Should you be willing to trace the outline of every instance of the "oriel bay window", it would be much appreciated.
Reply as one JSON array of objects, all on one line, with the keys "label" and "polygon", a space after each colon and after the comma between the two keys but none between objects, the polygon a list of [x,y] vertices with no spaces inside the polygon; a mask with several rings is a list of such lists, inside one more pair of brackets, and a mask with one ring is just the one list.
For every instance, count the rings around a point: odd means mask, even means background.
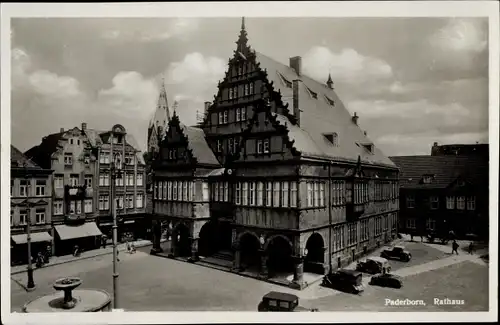
[{"label": "oriel bay window", "polygon": [[263,206],[270,207],[297,207],[297,182],[282,181],[282,182],[277,181],[273,182],[262,182],[237,182],[235,185],[235,204],[238,205]]}]

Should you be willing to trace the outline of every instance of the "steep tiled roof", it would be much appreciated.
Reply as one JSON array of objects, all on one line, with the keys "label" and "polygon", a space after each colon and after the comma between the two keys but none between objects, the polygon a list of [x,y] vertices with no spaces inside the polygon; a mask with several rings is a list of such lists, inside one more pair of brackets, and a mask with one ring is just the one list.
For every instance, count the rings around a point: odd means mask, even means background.
[{"label": "steep tiled roof", "polygon": [[[290,86],[294,79],[300,79],[302,83],[299,93],[299,106],[301,110],[300,121],[300,127],[293,127],[286,116],[279,116],[281,123],[289,125],[289,137],[296,139],[294,146],[301,152],[303,156],[341,160],[356,162],[359,154],[363,163],[372,164],[380,164],[395,167],[392,161],[387,157],[374,145],[372,154],[360,144],[373,143],[356,124],[352,121],[352,117],[335,92],[324,84],[304,75],[298,76],[295,70],[260,53],[256,52],[256,59],[260,64],[261,69],[266,69],[268,80],[273,82],[273,86],[276,91],[280,90],[283,102],[289,104],[288,109],[293,112],[293,92]],[[338,147],[326,140],[323,134],[334,132],[338,134]],[[309,90],[316,94],[316,99],[312,96]],[[333,100],[334,106],[329,102]]]},{"label": "steep tiled roof", "polygon": [[41,169],[41,167],[39,166],[34,162],[26,157],[22,152],[12,145],[11,146],[11,168],[22,167],[22,168],[27,167],[34,169]]},{"label": "steep tiled roof", "polygon": [[51,134],[43,138],[41,144],[33,147],[25,152],[25,156],[32,160],[37,164],[43,168],[47,169],[51,169],[51,156],[58,148],[59,142],[63,137],[64,132],[57,133]]},{"label": "steep tiled roof", "polygon": [[184,134],[188,140],[188,147],[192,152],[193,155],[197,160],[199,164],[215,165],[219,165],[219,163],[215,156],[213,152],[206,141],[205,134],[202,129],[182,124],[180,124]]},{"label": "steep tiled roof", "polygon": [[[421,156],[395,156],[390,158],[400,169],[400,184],[402,188],[446,188],[455,180],[459,177],[463,177],[469,182],[480,185],[487,186],[488,182],[488,173],[489,163],[486,157],[447,156],[439,156],[423,155]],[[424,175],[434,175],[434,178],[430,184],[425,184],[421,181]]]}]

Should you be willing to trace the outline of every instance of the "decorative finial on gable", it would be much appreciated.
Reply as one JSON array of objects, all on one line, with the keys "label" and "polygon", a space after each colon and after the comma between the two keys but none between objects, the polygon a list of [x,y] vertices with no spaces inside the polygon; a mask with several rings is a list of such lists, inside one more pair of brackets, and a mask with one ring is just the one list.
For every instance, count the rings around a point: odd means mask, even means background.
[{"label": "decorative finial on gable", "polygon": [[331,75],[329,72],[327,83],[326,83],[329,88],[332,89],[333,89],[333,82],[331,76]]},{"label": "decorative finial on gable", "polygon": [[242,17],[242,21],[241,28],[243,30],[245,30],[245,17]]}]

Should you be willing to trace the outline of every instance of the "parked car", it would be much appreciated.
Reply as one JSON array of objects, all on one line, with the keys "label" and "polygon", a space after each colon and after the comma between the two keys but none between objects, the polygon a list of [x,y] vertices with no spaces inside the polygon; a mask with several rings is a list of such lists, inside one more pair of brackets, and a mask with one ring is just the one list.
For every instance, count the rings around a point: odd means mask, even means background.
[{"label": "parked car", "polygon": [[285,293],[280,292],[272,291],[263,296],[262,300],[258,306],[258,311],[261,312],[316,312],[319,310],[315,308],[309,309],[298,305],[299,299],[296,295]]},{"label": "parked car", "polygon": [[371,285],[375,285],[385,287],[396,288],[400,288],[404,285],[403,284],[402,278],[396,275],[385,273],[387,274],[382,274],[374,275],[371,279],[369,283]]},{"label": "parked car", "polygon": [[383,258],[390,259],[395,259],[400,260],[405,262],[409,262],[411,260],[411,256],[410,252],[406,250],[403,246],[393,246],[395,247],[385,249],[382,251],[380,256]]},{"label": "parked car", "polygon": [[358,261],[356,268],[357,271],[373,274],[380,273],[384,273],[384,268],[386,273],[390,273],[391,267],[387,259],[386,258],[378,257],[368,257],[366,260],[362,261]]},{"label": "parked car", "polygon": [[364,291],[364,288],[362,282],[362,273],[354,270],[340,269],[340,270],[330,273],[324,276],[322,284],[323,286],[342,291],[355,294],[358,294]]}]

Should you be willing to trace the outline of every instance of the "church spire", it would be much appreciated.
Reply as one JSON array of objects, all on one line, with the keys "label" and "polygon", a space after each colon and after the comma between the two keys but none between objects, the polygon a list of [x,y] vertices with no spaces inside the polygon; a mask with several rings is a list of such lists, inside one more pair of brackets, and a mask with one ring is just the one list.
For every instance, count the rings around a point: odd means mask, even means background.
[{"label": "church spire", "polygon": [[326,85],[327,83],[327,86],[331,89],[333,89],[333,83],[330,72],[328,78]]},{"label": "church spire", "polygon": [[168,125],[171,119],[170,113],[168,105],[167,95],[165,85],[163,76],[160,88],[160,92],[158,98],[157,106],[153,116],[150,122],[148,130],[148,145],[149,151],[157,151],[158,144],[157,139],[162,139],[168,128]]},{"label": "church spire", "polygon": [[244,52],[246,52],[248,48],[247,43],[248,42],[247,33],[245,27],[245,19],[246,18],[242,17],[241,29],[239,37],[237,43],[236,41],[237,47],[237,51],[241,53],[242,54],[247,54]]}]

